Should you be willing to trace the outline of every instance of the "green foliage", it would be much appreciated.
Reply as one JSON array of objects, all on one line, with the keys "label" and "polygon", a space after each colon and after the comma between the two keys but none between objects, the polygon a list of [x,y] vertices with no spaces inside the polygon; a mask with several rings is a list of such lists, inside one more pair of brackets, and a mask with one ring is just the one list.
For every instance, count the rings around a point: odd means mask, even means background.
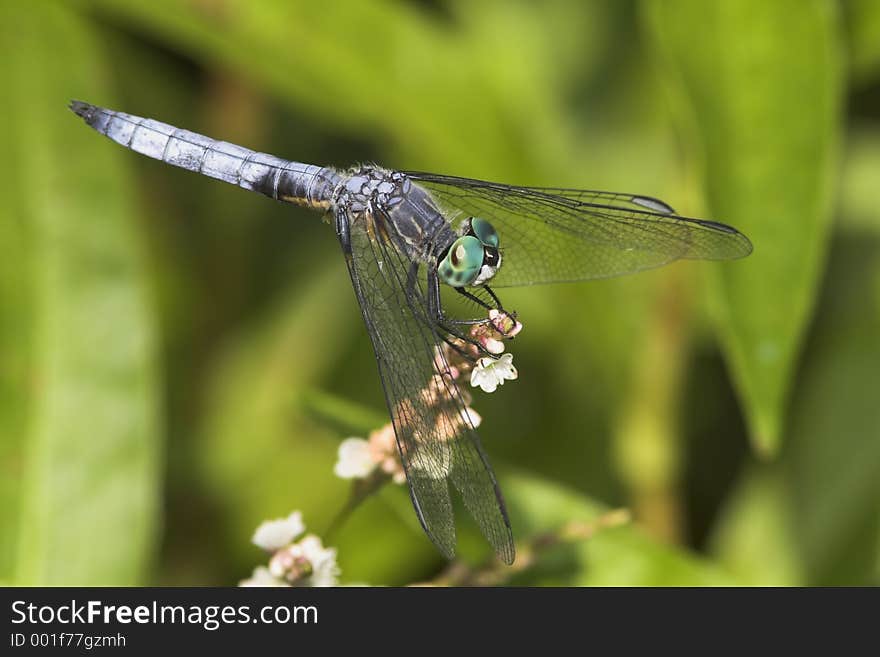
[{"label": "green foliage", "polygon": [[711,214],[742,228],[757,245],[747,267],[720,267],[715,278],[714,298],[719,327],[750,424],[752,438],[757,449],[770,457],[778,451],[788,389],[821,274],[831,215],[832,168],[839,141],[842,69],[835,5],[827,0],[762,2],[677,0],[649,3],[649,18],[673,74],[682,81],[701,155],[708,203]]},{"label": "green foliage", "polygon": [[719,518],[712,544],[713,553],[723,566],[739,577],[743,583],[759,586],[785,586],[798,585],[804,582],[803,568],[793,533],[792,502],[785,486],[785,480],[774,467],[756,466],[750,468],[744,473],[735,493],[727,502],[727,507]]},{"label": "green foliage", "polygon": [[[682,550],[671,547],[650,539],[639,530],[630,526],[598,529],[593,537],[583,542],[560,546],[548,555],[535,573],[529,575],[523,583],[542,584],[596,586],[732,586],[739,582],[721,568]],[[506,487],[515,525],[520,534],[526,536],[552,531],[570,521],[595,522],[606,509],[584,497],[548,483],[519,475],[506,477]]]},{"label": "green foliage", "polygon": [[2,502],[2,576],[18,584],[61,585],[143,584],[155,550],[160,493],[158,464],[161,436],[156,372],[155,321],[148,300],[130,184],[121,154],[103,149],[85,134],[70,130],[70,122],[59,110],[73,94],[105,94],[95,35],[82,19],[53,5],[4,2],[0,7],[2,80],[7,95],[0,130],[3,146],[2,293],[1,299],[3,364],[2,413],[3,498]]},{"label": "green foliage", "polygon": [[[312,214],[138,157],[87,130],[65,108],[71,97],[129,111],[300,161],[344,166],[361,161],[521,183],[632,191],[662,197],[682,212],[736,224],[754,241],[755,254],[736,263],[685,263],[620,280],[504,291],[526,328],[512,345],[521,379],[473,402],[484,421],[480,431],[508,499],[519,546],[573,523],[598,523],[608,507],[631,507],[635,524],[608,528],[541,553],[534,565],[502,581],[547,585],[867,584],[880,578],[880,427],[875,398],[880,382],[880,251],[877,2],[727,0],[404,2],[101,0],[26,3],[0,0],[0,82],[3,86],[0,262],[0,580],[25,584],[232,584],[264,559],[248,539],[259,521],[301,509],[310,530],[323,534],[350,491],[332,472],[338,441],[376,429],[387,420],[375,364],[332,229]],[[389,485],[360,505],[327,542],[338,548],[344,581],[403,584],[435,578],[445,564],[421,531],[404,487]],[[461,512],[460,558],[478,573],[489,553],[485,542]]]},{"label": "green foliage", "polygon": [[830,274],[821,302],[825,310],[817,319],[811,346],[813,358],[804,365],[801,385],[796,393],[789,433],[790,484],[802,555],[811,582],[823,585],[864,583],[875,568],[880,539],[880,407],[876,402],[880,370],[880,240],[880,222],[875,222],[875,230],[846,233],[837,238],[832,251]]}]

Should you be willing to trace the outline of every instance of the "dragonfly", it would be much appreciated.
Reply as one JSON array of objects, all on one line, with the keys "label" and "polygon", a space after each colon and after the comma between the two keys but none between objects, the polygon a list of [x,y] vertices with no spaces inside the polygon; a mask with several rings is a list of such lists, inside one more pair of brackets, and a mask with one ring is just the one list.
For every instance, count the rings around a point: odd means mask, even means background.
[{"label": "dragonfly", "polygon": [[679,259],[731,260],[745,257],[753,250],[749,239],[733,227],[713,221],[680,216],[666,203],[651,196],[565,188],[516,186],[468,178],[363,165],[345,170],[291,161],[152,120],[72,100],[70,108],[95,130],[134,152],[282,201],[328,214],[334,226],[376,360],[412,502],[422,528],[444,557],[455,557],[456,533],[451,492],[454,488],[499,558],[510,565],[515,557],[513,533],[501,489],[475,429],[476,422],[452,361],[490,366],[502,357],[474,337],[489,319],[451,314],[449,296],[465,298],[491,316],[516,317],[504,309],[495,288],[608,278],[654,268]]}]

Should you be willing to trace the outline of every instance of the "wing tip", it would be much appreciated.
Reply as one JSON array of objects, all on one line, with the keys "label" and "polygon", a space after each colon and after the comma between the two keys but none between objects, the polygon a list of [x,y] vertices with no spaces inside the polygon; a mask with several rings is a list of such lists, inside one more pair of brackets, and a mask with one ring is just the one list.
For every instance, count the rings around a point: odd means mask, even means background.
[{"label": "wing tip", "polygon": [[516,556],[516,552],[515,547],[512,541],[502,546],[495,546],[496,555],[505,565],[510,566],[514,563]]},{"label": "wing tip", "polygon": [[505,503],[496,484],[496,494],[503,520],[504,530],[500,536],[495,532],[490,532],[484,531],[484,533],[491,544],[498,558],[508,566],[512,565],[516,557],[516,551],[512,528],[510,522]]},{"label": "wing tip", "polygon": [[743,248],[741,254],[738,255],[737,258],[743,258],[748,256],[752,254],[754,250],[753,244],[749,238],[743,234],[738,232],[738,235],[740,235]]},{"label": "wing tip", "polygon": [[736,229],[729,226],[730,232],[737,240],[737,249],[733,251],[727,259],[736,260],[744,258],[752,254],[754,247],[752,242],[747,236]]},{"label": "wing tip", "polygon": [[699,226],[709,230],[728,235],[735,241],[730,250],[720,254],[716,257],[707,259],[722,260],[737,260],[748,256],[753,252],[754,247],[750,239],[740,231],[734,227],[727,224],[711,220],[700,219],[695,221]]},{"label": "wing tip", "polygon": [[423,508],[415,489],[416,485],[409,471],[407,471],[407,480],[410,498],[420,524],[425,534],[443,556],[448,560],[454,560],[456,553],[456,537],[454,521],[454,516],[452,516],[451,501],[447,487],[446,495],[449,506],[448,511],[450,516],[444,524],[448,526],[449,532],[443,539],[429,524]]},{"label": "wing tip", "polygon": [[420,522],[423,530],[431,542],[444,558],[450,561],[454,560],[456,556],[456,542],[454,538],[452,543],[440,540],[438,536],[427,527],[420,517]]}]

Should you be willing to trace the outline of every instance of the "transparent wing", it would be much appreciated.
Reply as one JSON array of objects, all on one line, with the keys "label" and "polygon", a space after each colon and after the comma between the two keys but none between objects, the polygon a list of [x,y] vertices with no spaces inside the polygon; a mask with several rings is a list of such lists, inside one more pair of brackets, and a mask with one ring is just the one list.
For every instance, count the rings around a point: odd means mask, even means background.
[{"label": "transparent wing", "polygon": [[466,401],[453,380],[440,374],[435,362],[441,338],[427,311],[422,267],[413,264],[392,241],[381,218],[370,220],[353,220],[347,216],[340,219],[349,223],[352,251],[347,261],[353,285],[375,352],[386,399],[406,473],[412,501],[424,530],[445,556],[453,558],[456,539],[453,514],[448,481],[459,491],[467,508],[494,549],[505,562],[512,563],[514,556],[513,538],[504,503],[493,472],[468,415]]},{"label": "transparent wing", "polygon": [[744,235],[732,227],[716,222],[679,216],[665,203],[652,197],[596,191],[555,188],[519,187],[484,181],[416,172],[406,172],[414,181],[427,189],[452,220],[476,216],[488,219],[498,231],[503,265],[493,280],[493,287],[537,284],[611,277],[653,268],[681,258],[723,260],[744,257],[752,251],[752,245]]}]

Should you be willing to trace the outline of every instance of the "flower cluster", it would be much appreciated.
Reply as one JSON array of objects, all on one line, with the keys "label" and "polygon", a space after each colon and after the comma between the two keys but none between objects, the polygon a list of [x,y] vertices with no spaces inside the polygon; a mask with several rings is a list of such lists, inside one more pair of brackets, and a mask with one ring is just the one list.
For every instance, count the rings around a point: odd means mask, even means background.
[{"label": "flower cluster", "polygon": [[364,479],[379,471],[391,478],[396,483],[401,484],[406,480],[404,470],[399,457],[393,425],[389,422],[381,428],[370,433],[367,440],[357,437],[349,437],[341,443],[338,450],[338,459],[334,467],[334,471],[337,476],[344,479]]},{"label": "flower cluster", "polygon": [[[406,455],[409,465],[423,470],[430,476],[444,477],[449,466],[449,452],[421,434],[425,429],[412,420],[420,416],[419,407],[444,407],[455,412],[439,412],[434,414],[436,425],[430,428],[432,435],[443,441],[455,439],[466,425],[477,429],[483,419],[470,407],[471,399],[469,392],[458,387],[457,381],[469,375],[471,385],[491,393],[507,380],[514,380],[519,375],[512,363],[512,354],[504,353],[504,340],[511,339],[522,330],[522,324],[507,312],[491,309],[488,321],[473,326],[470,331],[471,341],[453,340],[436,348],[434,362],[435,373],[415,398],[400,400],[394,412],[400,427],[411,432],[417,447]],[[406,480],[392,422],[369,434],[368,439],[349,437],[340,444],[334,473],[342,479],[364,480],[377,475],[388,477],[400,485]]]},{"label": "flower cluster", "polygon": [[[523,328],[513,315],[493,308],[489,312],[489,321],[474,326],[469,333],[474,343],[467,343],[461,340],[444,345],[435,356],[435,363],[439,371],[448,373],[453,379],[457,379],[463,374],[470,373],[470,383],[472,387],[479,387],[485,392],[492,393],[507,380],[516,380],[518,373],[512,362],[513,357],[511,353],[504,354],[505,347],[504,340],[513,339]],[[487,351],[491,356],[480,356]]]},{"label": "flower cluster", "polygon": [[264,522],[257,528],[251,540],[254,544],[272,554],[267,567],[259,566],[253,570],[251,577],[240,582],[240,586],[248,587],[293,586],[308,586],[317,587],[337,585],[340,572],[336,560],[336,548],[324,548],[320,538],[312,534],[303,535],[306,529],[300,512],[295,511],[287,517]]}]

